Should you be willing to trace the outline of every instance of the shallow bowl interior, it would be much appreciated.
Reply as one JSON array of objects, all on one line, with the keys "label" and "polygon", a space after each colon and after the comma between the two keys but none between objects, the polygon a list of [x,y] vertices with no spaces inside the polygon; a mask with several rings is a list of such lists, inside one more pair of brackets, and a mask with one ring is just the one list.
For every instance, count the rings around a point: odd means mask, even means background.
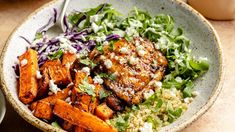
[{"label": "shallow bowl interior", "polygon": [[[169,0],[147,0],[143,1],[139,0],[90,0],[72,0],[68,8],[68,12],[90,8],[102,3],[111,3],[118,10],[122,13],[126,14],[135,7],[149,12],[150,14],[155,15],[161,13],[170,14],[175,20],[177,27],[183,27],[185,34],[191,41],[191,47],[192,51],[195,56],[206,57],[208,58],[210,65],[209,71],[201,78],[196,81],[196,85],[195,87],[200,93],[190,105],[188,111],[182,115],[179,119],[170,125],[162,128],[161,131],[177,131],[185,127],[196,119],[212,105],[221,89],[223,73],[223,62],[222,53],[219,40],[216,33],[209,23],[199,14],[185,4],[179,1]],[[47,4],[35,12],[22,23],[12,34],[3,50],[1,61],[1,83],[7,98],[15,109],[24,119],[42,130],[51,130],[58,131],[60,130],[34,117],[25,105],[19,101],[17,94],[17,85],[14,71],[12,67],[17,60],[17,57],[26,51],[27,43],[19,36],[23,36],[31,41],[34,37],[36,30],[46,24],[49,19],[53,14],[53,8],[60,10],[63,0],[56,0]]]}]

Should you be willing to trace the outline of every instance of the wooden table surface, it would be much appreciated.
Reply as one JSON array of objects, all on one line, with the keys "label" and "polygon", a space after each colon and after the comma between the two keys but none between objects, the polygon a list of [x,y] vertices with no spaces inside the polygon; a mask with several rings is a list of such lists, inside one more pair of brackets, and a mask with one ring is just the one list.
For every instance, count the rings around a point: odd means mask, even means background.
[{"label": "wooden table surface", "polygon": [[[217,31],[221,40],[225,57],[226,62],[226,68],[225,66],[226,73],[223,90],[222,91],[214,105],[210,109],[207,113],[206,113],[194,123],[182,131],[185,132],[219,132],[223,131],[226,132],[235,131],[235,78],[234,76],[235,74],[235,21],[210,21]],[[1,51],[8,37],[16,26],[24,20],[29,14],[42,5],[51,0],[0,0],[0,51]],[[7,109],[5,117],[3,121],[0,125],[0,130],[6,132],[21,132],[30,131],[36,132],[41,131],[29,124],[25,121],[15,112],[11,106],[7,102]]]}]

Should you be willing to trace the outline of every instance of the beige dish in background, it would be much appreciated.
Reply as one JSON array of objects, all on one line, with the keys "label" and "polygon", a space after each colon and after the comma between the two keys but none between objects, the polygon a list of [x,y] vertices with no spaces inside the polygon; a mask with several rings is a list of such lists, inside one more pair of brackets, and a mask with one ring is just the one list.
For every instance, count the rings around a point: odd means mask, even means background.
[{"label": "beige dish in background", "polygon": [[235,0],[188,0],[188,3],[194,8],[201,13],[201,14],[210,19],[219,20],[231,20],[235,19]]}]

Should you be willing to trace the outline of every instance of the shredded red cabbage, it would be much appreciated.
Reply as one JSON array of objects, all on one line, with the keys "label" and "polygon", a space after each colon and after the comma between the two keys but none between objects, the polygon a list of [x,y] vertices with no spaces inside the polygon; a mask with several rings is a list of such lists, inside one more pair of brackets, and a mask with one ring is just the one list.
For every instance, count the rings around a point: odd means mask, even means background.
[{"label": "shredded red cabbage", "polygon": [[106,41],[114,40],[115,39],[119,39],[121,37],[119,35],[115,34],[110,34],[112,35],[108,35],[106,38]]}]

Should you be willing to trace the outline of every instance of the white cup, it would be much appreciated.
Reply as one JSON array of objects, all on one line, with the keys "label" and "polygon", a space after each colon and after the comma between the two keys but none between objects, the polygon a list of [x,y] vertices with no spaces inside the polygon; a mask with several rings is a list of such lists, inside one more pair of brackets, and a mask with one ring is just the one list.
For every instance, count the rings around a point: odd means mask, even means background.
[{"label": "white cup", "polygon": [[235,19],[235,0],[188,0],[188,3],[195,9],[201,13],[201,14],[210,19],[219,20],[230,20]]}]

